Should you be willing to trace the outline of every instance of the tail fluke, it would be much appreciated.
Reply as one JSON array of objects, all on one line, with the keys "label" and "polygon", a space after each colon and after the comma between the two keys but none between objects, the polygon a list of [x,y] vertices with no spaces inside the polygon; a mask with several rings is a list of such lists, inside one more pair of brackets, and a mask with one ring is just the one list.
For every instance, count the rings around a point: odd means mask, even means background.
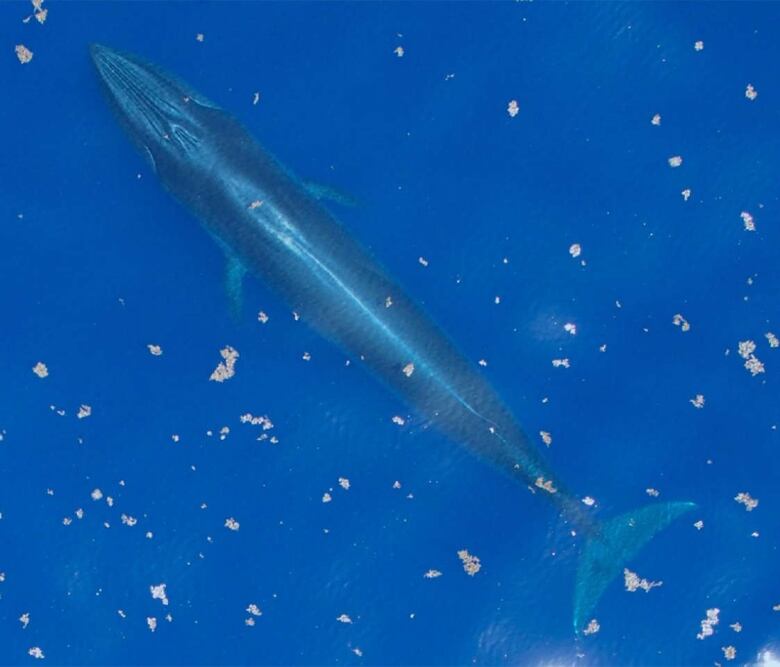
[{"label": "tail fluke", "polygon": [[694,508],[696,503],[688,502],[666,502],[648,506],[622,514],[600,525],[598,530],[588,537],[579,561],[576,578],[573,622],[575,631],[578,635],[583,629],[603,593],[609,584],[620,572],[626,562],[633,558],[652,537],[678,517]]}]

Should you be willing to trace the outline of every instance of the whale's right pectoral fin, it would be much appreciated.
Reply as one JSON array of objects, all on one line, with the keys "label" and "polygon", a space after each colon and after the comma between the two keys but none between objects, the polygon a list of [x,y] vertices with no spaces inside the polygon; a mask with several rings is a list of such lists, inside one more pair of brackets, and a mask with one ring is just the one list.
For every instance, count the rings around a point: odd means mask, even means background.
[{"label": "whale's right pectoral fin", "polygon": [[304,181],[303,186],[315,199],[332,201],[341,205],[351,207],[357,206],[357,200],[353,197],[346,193],[338,190],[330,186],[319,183],[308,181]]},{"label": "whale's right pectoral fin", "polygon": [[237,322],[240,318],[243,307],[243,278],[247,271],[245,267],[234,255],[226,254],[227,261],[226,261],[224,282],[226,294],[228,298],[229,307],[231,315]]},{"label": "whale's right pectoral fin", "polygon": [[148,164],[152,170],[156,174],[157,172],[157,168],[155,159],[153,154],[147,145],[143,145],[143,152]]}]

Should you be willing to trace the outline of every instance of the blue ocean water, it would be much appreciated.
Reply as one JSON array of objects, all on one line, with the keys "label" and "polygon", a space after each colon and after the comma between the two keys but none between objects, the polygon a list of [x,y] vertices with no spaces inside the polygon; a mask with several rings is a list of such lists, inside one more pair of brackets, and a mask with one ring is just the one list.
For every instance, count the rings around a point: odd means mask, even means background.
[{"label": "blue ocean water", "polygon": [[[780,647],[778,561],[778,351],[765,335],[779,332],[778,228],[780,9],[777,4],[303,3],[45,2],[46,22],[22,21],[34,11],[27,2],[0,4],[3,148],[0,211],[3,400],[0,404],[0,663],[32,663],[37,646],[46,664],[466,664],[701,665],[726,662],[723,647],[734,647],[739,664],[776,664]],[[223,255],[190,215],[168,196],[119,128],[100,91],[87,46],[96,41],[157,62],[232,113],[298,175],[349,192],[357,206],[328,205],[451,336],[497,388],[568,488],[596,499],[593,515],[605,518],[659,499],[696,501],[698,507],[656,537],[627,567],[662,586],[630,593],[617,577],[595,611],[599,632],[576,637],[570,623],[579,540],[549,504],[444,438],[343,354],[294,319],[287,305],[258,281],[247,280],[243,317],[232,319],[223,290]],[[226,344],[239,351],[235,377],[221,384],[208,380]],[[740,341],[752,341],[764,371],[752,376],[739,353]],[[456,552],[465,549],[480,558],[480,572],[468,577]],[[275,426],[267,432],[240,422],[243,414],[267,415]],[[696,639],[709,608],[720,610],[712,636]],[[752,512],[733,499],[742,491],[760,501]],[[19,43],[34,53],[25,65],[13,53]],[[167,606],[149,588],[164,583]],[[47,378],[30,372],[39,361],[47,365]]]}]

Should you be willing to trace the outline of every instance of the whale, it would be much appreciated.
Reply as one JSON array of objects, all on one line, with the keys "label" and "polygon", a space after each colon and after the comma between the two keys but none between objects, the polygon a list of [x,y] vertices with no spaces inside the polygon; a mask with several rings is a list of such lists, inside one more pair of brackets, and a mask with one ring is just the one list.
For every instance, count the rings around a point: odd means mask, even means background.
[{"label": "whale", "polygon": [[600,520],[547,465],[538,446],[530,440],[507,404],[485,378],[478,365],[464,356],[454,342],[333,215],[323,198],[336,196],[332,191],[306,183],[260,144],[234,117],[174,75],[136,55],[99,44],[91,44],[90,55],[106,98],[119,122],[164,187],[196,217],[226,256],[225,284],[233,312],[240,312],[241,286],[247,274],[257,277],[273,289],[305,323],[353,358],[413,410],[451,440],[553,504],[560,515],[578,529],[579,540],[572,609],[573,633],[582,633],[608,586],[653,536],[696,505],[687,501],[657,502]]}]

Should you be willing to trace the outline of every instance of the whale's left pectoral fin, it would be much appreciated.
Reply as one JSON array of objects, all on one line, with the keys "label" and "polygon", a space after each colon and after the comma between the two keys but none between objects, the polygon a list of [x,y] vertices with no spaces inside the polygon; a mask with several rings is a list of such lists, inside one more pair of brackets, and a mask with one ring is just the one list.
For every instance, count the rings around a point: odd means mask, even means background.
[{"label": "whale's left pectoral fin", "polygon": [[350,195],[346,193],[324,184],[304,180],[303,185],[308,192],[316,199],[321,200],[326,200],[334,202],[344,206],[355,207],[358,203],[356,199]]},{"label": "whale's left pectoral fin", "polygon": [[240,319],[243,307],[243,279],[247,270],[240,260],[233,255],[227,254],[226,259],[224,282],[225,290],[228,298],[229,308],[232,317],[237,321]]}]

